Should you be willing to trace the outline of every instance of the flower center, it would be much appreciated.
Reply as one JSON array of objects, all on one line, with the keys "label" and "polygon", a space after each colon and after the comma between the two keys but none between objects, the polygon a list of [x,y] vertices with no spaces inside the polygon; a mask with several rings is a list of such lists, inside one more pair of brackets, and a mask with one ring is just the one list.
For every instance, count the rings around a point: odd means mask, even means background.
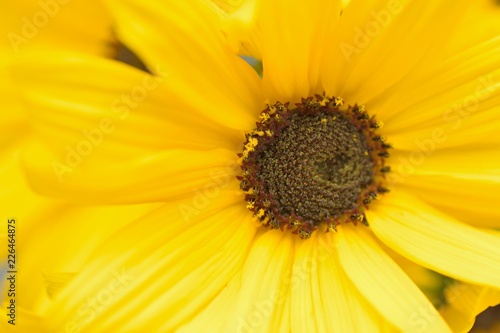
[{"label": "flower center", "polygon": [[240,161],[243,173],[239,178],[241,189],[246,192],[247,207],[259,218],[262,223],[272,228],[291,228],[302,238],[308,238],[320,225],[325,224],[327,231],[336,230],[336,226],[344,221],[361,222],[367,223],[364,212],[368,205],[382,193],[389,191],[383,186],[385,172],[389,172],[389,167],[385,165],[385,158],[389,157],[387,150],[391,146],[384,142],[384,138],[374,133],[381,125],[360,106],[342,108],[342,99],[316,96],[305,99],[291,108],[286,104],[278,103],[269,106],[261,113],[260,121],[252,132],[247,135]]}]

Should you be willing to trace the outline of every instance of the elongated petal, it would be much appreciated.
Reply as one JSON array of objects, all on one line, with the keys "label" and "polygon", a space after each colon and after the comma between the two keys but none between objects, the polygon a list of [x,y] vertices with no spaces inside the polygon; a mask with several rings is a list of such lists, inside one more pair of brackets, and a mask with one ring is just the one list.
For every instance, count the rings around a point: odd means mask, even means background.
[{"label": "elongated petal", "polygon": [[378,311],[364,297],[350,280],[342,269],[337,254],[336,244],[333,239],[337,234],[328,234],[316,233],[306,242],[300,241],[295,257],[293,272],[295,282],[292,286],[291,291],[292,309],[293,313],[300,313],[300,316],[291,315],[292,325],[296,332],[391,332],[395,329],[379,315]]},{"label": "elongated petal", "polygon": [[222,331],[238,331],[253,330],[260,332],[276,331],[281,332],[291,330],[288,307],[289,297],[289,292],[291,285],[291,271],[294,246],[290,235],[277,231],[263,233],[254,242],[243,267],[238,291],[231,307],[223,320],[227,325]]},{"label": "elongated petal", "polygon": [[[184,2],[170,0],[166,1],[147,1],[127,0],[125,1],[110,1],[111,7],[117,21],[117,31],[120,38],[145,61],[150,70],[160,75],[167,71],[170,80],[174,80],[189,98],[192,104],[196,104],[199,111],[215,118],[220,123],[241,130],[249,130],[253,128],[255,118],[262,109],[264,101],[260,91],[259,78],[253,69],[239,57],[232,53],[225,43],[222,34],[218,29],[219,17],[206,2],[199,0]],[[235,115],[229,119],[224,116],[228,113]]]},{"label": "elongated petal", "polygon": [[16,283],[18,290],[24,290],[17,295],[18,304],[24,308],[40,315],[50,306],[52,300],[65,286],[70,281],[70,277],[80,270],[94,249],[118,230],[139,217],[156,208],[155,204],[105,207],[85,207],[64,205],[51,202],[44,210],[31,206],[31,214],[28,219],[16,218],[17,237],[16,248],[18,255],[18,271]]},{"label": "elongated petal", "polygon": [[494,306],[500,304],[500,290],[481,286],[457,282],[446,289],[445,294],[446,305],[440,310],[441,315],[450,323],[455,332],[469,332],[474,323],[475,317],[490,306]]},{"label": "elongated petal", "polygon": [[454,174],[444,171],[433,174],[423,175],[417,175],[409,177],[404,182],[403,188],[417,196],[428,204],[440,209],[448,215],[462,222],[468,223],[472,226],[498,228],[500,225],[500,213],[497,208],[499,199],[498,189],[500,185],[500,179],[499,172],[489,174],[487,173]]},{"label": "elongated petal", "polygon": [[489,39],[500,36],[500,27],[497,22],[500,16],[500,8],[497,2],[489,0],[477,0],[469,3],[466,10],[461,15],[457,15],[457,19],[456,24],[450,34],[449,39],[445,40],[441,48],[433,50],[436,58],[445,58],[460,52],[465,49]]},{"label": "elongated petal", "polygon": [[454,15],[462,10],[466,1],[441,1],[430,4],[417,1],[410,1],[352,0],[343,11],[340,21],[336,38],[330,43],[337,48],[331,54],[326,66],[328,75],[324,79],[324,86],[328,93],[335,95],[341,95],[345,100],[363,104],[385,91],[412,69],[426,52],[431,52],[433,47],[438,44],[449,32],[448,25],[456,19]]},{"label": "elongated petal", "polygon": [[406,195],[403,191],[398,191],[385,198],[384,204],[378,205],[370,212],[368,217],[371,222],[371,227],[375,234],[385,243],[399,253],[413,261],[448,276],[472,283],[498,288],[500,284],[500,250],[499,246],[500,238],[496,235],[492,235],[459,222],[439,212],[410,195]]},{"label": "elongated petal", "polygon": [[0,48],[4,55],[20,55],[24,54],[51,51],[55,49],[60,49],[85,53],[109,56],[113,54],[112,21],[104,6],[103,1],[97,0],[83,1],[79,0],[71,1],[48,1],[20,1],[9,3],[8,10],[1,11],[0,16],[2,31],[6,32],[0,44]]},{"label": "elongated petal", "polygon": [[321,93],[322,91],[319,86],[320,71],[325,49],[324,46],[331,41],[340,17],[340,1],[303,1],[295,0],[291,1],[279,0],[277,1],[257,1],[255,17],[257,34],[260,41],[261,52],[264,69],[263,84],[268,98],[272,101],[276,100],[285,101],[300,101],[300,98],[308,96],[312,93]]},{"label": "elongated petal", "polygon": [[45,147],[34,145],[27,149],[23,162],[28,171],[28,179],[35,190],[46,195],[57,197],[65,197],[69,200],[77,202],[116,203],[135,203],[167,200],[178,197],[189,197],[205,199],[217,194],[221,188],[232,186],[237,188],[237,184],[229,182],[235,178],[236,165],[234,152],[222,149],[207,151],[171,150],[123,159],[123,162],[108,163],[92,162],[91,160],[71,165],[67,155],[50,155]]},{"label": "elongated petal", "polygon": [[[422,63],[421,67],[415,69],[374,103],[374,107],[385,117],[385,130],[387,134],[401,135],[410,131],[416,134],[440,127],[450,132],[449,137],[454,131],[458,133],[476,123],[487,125],[486,122],[476,122],[474,118],[478,118],[489,109],[497,105],[494,101],[498,98],[499,82],[499,69],[500,62],[497,56],[500,49],[500,36],[484,40],[444,59],[437,61]],[[449,145],[444,141],[439,143]]]},{"label": "elongated petal", "polygon": [[[37,66],[39,75],[33,78],[30,63],[21,62],[17,67],[17,80],[26,79],[26,98],[32,106],[31,113],[37,137],[26,149],[23,158],[32,186],[44,194],[68,198],[75,201],[100,202],[136,202],[162,200],[197,190],[198,186],[212,186],[214,173],[225,173],[225,180],[232,175],[231,163],[237,157],[234,151],[212,148],[223,147],[233,149],[240,144],[240,133],[204,118],[190,103],[187,96],[171,95],[176,83],[170,82],[163,86],[164,78],[153,76],[111,61],[94,59],[77,56],[60,61],[47,61],[44,67]],[[114,80],[94,81],[97,75],[104,75]]]},{"label": "elongated petal", "polygon": [[[234,192],[224,192],[205,207],[197,209],[197,215],[192,219],[187,221],[180,208],[184,205],[193,205],[190,201],[174,201],[132,224],[113,236],[96,251],[86,266],[61,293],[48,312],[48,325],[52,331],[59,331],[69,324],[82,328],[82,332],[136,331],[143,330],[154,332],[171,331],[198,313],[221,291],[235,273],[240,269],[255,231],[251,217]],[[88,304],[89,299],[96,301],[95,308]],[[142,235],[139,240],[136,235]]]},{"label": "elongated petal", "polygon": [[[241,134],[228,128],[225,123],[217,123],[213,117],[224,117],[229,124],[239,116],[228,108],[219,108],[217,104],[213,105],[203,98],[194,98],[183,90],[182,83],[169,76],[169,72],[163,72],[163,76],[154,76],[114,61],[83,56],[57,53],[51,59],[37,60],[33,57],[28,57],[18,60],[13,70],[14,80],[20,85],[30,107],[29,115],[35,121],[34,126],[38,133],[46,140],[58,141],[60,145],[72,143],[95,136],[93,145],[98,146],[104,141],[103,148],[96,149],[96,153],[111,157],[137,150],[143,152],[174,147],[179,148],[202,149],[221,147],[234,148],[237,144],[241,144]],[[100,131],[103,137],[98,137],[95,131]],[[101,151],[109,147],[115,151]],[[96,79],[104,76],[105,80]],[[204,94],[200,88],[199,95]]]},{"label": "elongated petal", "polygon": [[376,244],[369,234],[360,227],[347,226],[342,228],[336,236],[337,246],[340,260],[343,268],[355,286],[380,313],[385,319],[403,332],[452,332],[437,311],[418,288],[394,262]]},{"label": "elongated petal", "polygon": [[[43,325],[43,321],[42,317],[38,316],[32,312],[24,310],[21,306],[16,309],[16,318],[13,322],[14,324],[9,323],[10,318],[6,316],[7,320],[0,321],[0,328],[2,332],[11,333],[9,332],[16,333],[20,331],[26,332],[30,332],[49,333],[49,331],[45,329]],[[10,305],[6,302],[2,303],[2,308],[6,308]]]},{"label": "elongated petal", "polygon": [[389,179],[393,188],[402,187],[416,195],[429,204],[444,210],[448,214],[464,222],[477,226],[487,226],[494,227],[499,225],[500,217],[496,204],[500,198],[497,189],[500,182],[500,158],[497,153],[498,149],[494,144],[477,145],[473,143],[454,148],[439,149],[439,144],[430,138],[416,141],[419,149],[410,151],[395,149],[391,155],[391,172]]}]

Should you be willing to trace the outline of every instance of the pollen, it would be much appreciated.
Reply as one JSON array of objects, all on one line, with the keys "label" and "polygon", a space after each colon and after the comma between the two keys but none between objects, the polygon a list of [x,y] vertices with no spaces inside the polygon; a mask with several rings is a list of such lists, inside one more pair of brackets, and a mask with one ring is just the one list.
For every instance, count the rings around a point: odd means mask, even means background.
[{"label": "pollen", "polygon": [[320,228],[327,232],[335,232],[340,223],[368,224],[364,211],[375,201],[389,191],[385,183],[385,176],[390,170],[390,166],[386,165],[390,146],[385,137],[376,132],[383,125],[361,105],[345,106],[342,99],[338,97],[328,97],[324,94],[307,98],[292,106],[288,103],[278,103],[268,106],[262,112],[256,129],[247,134],[240,157],[242,176],[237,177],[240,181],[240,188],[244,191],[248,209],[265,225],[273,229],[289,229],[303,239],[308,239],[316,229]]}]

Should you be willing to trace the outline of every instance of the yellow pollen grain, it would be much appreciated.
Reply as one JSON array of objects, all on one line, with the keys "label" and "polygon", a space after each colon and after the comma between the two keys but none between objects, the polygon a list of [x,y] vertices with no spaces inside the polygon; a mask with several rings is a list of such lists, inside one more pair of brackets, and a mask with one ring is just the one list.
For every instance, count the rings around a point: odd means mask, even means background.
[{"label": "yellow pollen grain", "polygon": [[255,134],[259,136],[263,136],[265,134],[264,131],[255,130],[254,129],[253,134]]},{"label": "yellow pollen grain", "polygon": [[326,124],[327,123],[327,119],[326,118],[322,118],[321,121],[321,123]]},{"label": "yellow pollen grain", "polygon": [[264,216],[265,212],[263,209],[259,209],[259,210],[256,215],[257,215],[258,218],[262,218],[260,217]]},{"label": "yellow pollen grain", "polygon": [[263,123],[270,119],[270,115],[267,113],[262,113],[260,116],[261,122]]},{"label": "yellow pollen grain", "polygon": [[256,147],[258,144],[258,139],[256,138],[252,138],[249,140],[249,144],[253,147]]}]

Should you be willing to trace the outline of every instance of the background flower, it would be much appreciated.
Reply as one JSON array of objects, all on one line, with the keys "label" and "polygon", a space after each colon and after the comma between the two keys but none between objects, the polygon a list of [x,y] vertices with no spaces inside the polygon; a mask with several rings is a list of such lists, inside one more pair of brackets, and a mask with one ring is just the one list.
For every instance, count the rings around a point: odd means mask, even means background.
[{"label": "background flower", "polygon": [[[42,314],[55,296],[71,279],[79,269],[93,247],[104,240],[124,223],[134,219],[152,208],[151,206],[119,207],[84,207],[63,201],[46,198],[34,193],[29,187],[19,164],[20,150],[33,136],[25,106],[19,99],[19,86],[15,86],[10,79],[10,65],[19,57],[32,55],[34,59],[49,58],[56,52],[79,53],[107,57],[116,55],[116,41],[112,35],[110,18],[100,1],[75,1],[65,3],[54,1],[20,1],[8,4],[8,8],[0,13],[0,25],[5,37],[0,44],[0,96],[3,103],[3,110],[0,114],[0,178],[1,182],[0,207],[3,222],[11,218],[16,218],[16,270],[16,303],[17,309],[16,326],[8,324],[10,317],[4,316],[0,323],[1,332],[12,330],[19,332],[39,332],[42,325]],[[4,273],[7,269],[7,225],[0,230],[0,257],[2,277],[0,302],[5,310],[10,303],[7,292],[9,284]],[[90,221],[115,218],[114,223],[97,226]],[[76,235],[71,238],[64,235]],[[35,115],[38,110],[31,110]]]}]

